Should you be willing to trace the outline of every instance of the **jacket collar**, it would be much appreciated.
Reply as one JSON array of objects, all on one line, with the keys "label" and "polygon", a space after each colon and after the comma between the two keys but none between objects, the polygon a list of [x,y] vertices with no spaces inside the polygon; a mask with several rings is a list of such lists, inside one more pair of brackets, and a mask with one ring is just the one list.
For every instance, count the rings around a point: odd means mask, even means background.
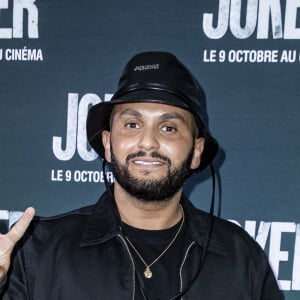
[{"label": "jacket collar", "polygon": [[120,224],[119,217],[116,206],[113,199],[109,195],[106,191],[100,198],[98,202],[95,204],[93,209],[90,215],[89,215],[86,227],[83,233],[80,246],[88,246],[102,243],[114,237],[120,233]]},{"label": "jacket collar", "polygon": [[[88,218],[87,224],[82,236],[80,246],[84,247],[103,243],[116,236],[122,234],[120,228],[120,221],[116,206],[113,200],[106,191],[94,206],[92,211]],[[209,214],[206,213],[195,208],[191,202],[183,195],[181,202],[184,210],[188,233],[191,239],[203,248],[205,243],[205,239],[209,217]],[[213,230],[210,240],[208,250],[217,253],[215,254],[225,255],[227,254],[221,241]]]}]

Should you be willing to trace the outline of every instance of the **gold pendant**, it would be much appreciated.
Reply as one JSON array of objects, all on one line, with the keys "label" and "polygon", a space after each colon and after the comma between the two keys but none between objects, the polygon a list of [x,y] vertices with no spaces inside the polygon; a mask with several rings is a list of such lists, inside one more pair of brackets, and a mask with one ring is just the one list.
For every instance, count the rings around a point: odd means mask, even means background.
[{"label": "gold pendant", "polygon": [[152,277],[152,273],[149,267],[147,266],[144,272],[144,276],[149,279]]}]

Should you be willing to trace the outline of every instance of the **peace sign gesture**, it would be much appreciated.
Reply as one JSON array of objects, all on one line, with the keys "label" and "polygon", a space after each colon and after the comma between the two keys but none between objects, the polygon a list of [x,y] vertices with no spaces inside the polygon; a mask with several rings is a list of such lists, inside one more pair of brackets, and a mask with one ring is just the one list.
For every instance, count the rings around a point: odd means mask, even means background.
[{"label": "peace sign gesture", "polygon": [[25,210],[25,212],[18,221],[10,230],[7,234],[0,234],[0,282],[4,278],[8,271],[10,266],[11,258],[11,254],[17,242],[21,239],[33,218],[35,213],[34,208],[30,207]]}]

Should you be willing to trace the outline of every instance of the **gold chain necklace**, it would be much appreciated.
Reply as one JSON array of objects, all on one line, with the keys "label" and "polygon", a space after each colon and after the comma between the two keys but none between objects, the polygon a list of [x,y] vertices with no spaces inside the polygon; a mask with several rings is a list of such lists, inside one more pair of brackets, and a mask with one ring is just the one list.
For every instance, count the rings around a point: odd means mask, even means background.
[{"label": "gold chain necklace", "polygon": [[149,264],[147,264],[139,252],[132,243],[126,235],[125,236],[126,239],[129,244],[138,256],[145,266],[146,268],[144,272],[144,276],[149,279],[153,276],[153,272],[151,271],[150,267],[160,259],[167,251],[172,245],[175,241],[181,230],[185,220],[185,217],[184,212],[182,206],[179,207],[181,207],[182,215],[182,220],[180,226],[175,235],[171,241],[158,257],[157,257]]}]

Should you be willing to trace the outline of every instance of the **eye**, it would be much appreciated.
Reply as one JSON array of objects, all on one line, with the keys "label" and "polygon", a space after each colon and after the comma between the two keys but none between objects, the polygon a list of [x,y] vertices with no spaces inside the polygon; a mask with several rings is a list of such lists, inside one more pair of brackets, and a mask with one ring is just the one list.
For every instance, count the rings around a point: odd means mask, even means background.
[{"label": "eye", "polygon": [[162,131],[167,133],[176,132],[177,130],[174,126],[166,125],[161,128]]},{"label": "eye", "polygon": [[131,129],[136,129],[140,128],[140,125],[138,123],[134,122],[129,122],[125,124],[125,127]]}]

